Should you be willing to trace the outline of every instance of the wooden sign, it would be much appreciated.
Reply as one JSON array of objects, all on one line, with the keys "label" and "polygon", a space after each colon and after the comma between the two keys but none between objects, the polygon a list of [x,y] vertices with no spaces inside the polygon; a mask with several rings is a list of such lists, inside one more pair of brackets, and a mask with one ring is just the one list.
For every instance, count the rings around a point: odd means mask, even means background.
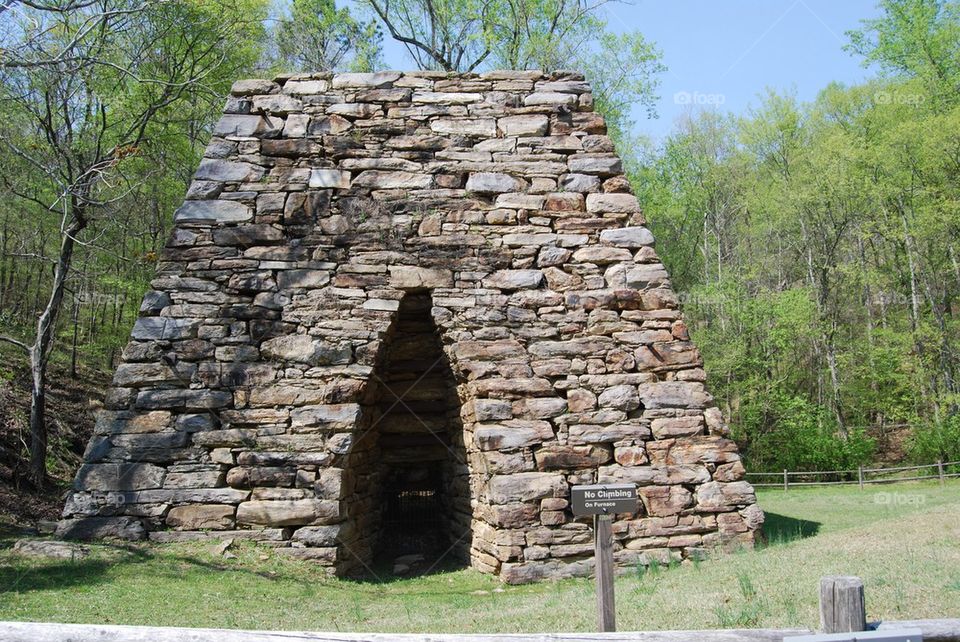
[{"label": "wooden sign", "polygon": [[597,485],[581,485],[573,486],[571,490],[571,504],[573,512],[576,516],[595,515],[613,515],[619,513],[634,513],[637,508],[637,493],[635,484],[601,484]]},{"label": "wooden sign", "polygon": [[612,518],[617,513],[634,513],[637,508],[637,495],[636,486],[631,484],[574,485],[571,490],[571,504],[574,514],[578,516],[590,515],[594,516],[595,558],[595,573],[597,589],[598,627],[602,632],[611,632],[616,630],[612,538]]}]

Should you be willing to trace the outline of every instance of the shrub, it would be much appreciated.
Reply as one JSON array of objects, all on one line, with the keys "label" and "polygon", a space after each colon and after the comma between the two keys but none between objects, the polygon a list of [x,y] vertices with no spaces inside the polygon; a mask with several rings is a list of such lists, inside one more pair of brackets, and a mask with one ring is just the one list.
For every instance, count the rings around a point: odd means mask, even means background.
[{"label": "shrub", "polygon": [[766,401],[762,412],[743,412],[741,424],[735,434],[743,445],[744,460],[748,469],[760,472],[788,469],[792,471],[851,470],[870,461],[874,451],[875,443],[861,430],[851,431],[845,437],[839,430],[835,420],[826,409],[799,395],[779,394]]},{"label": "shrub", "polygon": [[[929,464],[939,460],[944,462],[953,461],[960,461],[960,414],[955,414],[940,422],[932,423],[916,428],[908,444],[908,451],[911,458],[916,464]],[[960,472],[960,465],[950,467],[950,472]]]}]

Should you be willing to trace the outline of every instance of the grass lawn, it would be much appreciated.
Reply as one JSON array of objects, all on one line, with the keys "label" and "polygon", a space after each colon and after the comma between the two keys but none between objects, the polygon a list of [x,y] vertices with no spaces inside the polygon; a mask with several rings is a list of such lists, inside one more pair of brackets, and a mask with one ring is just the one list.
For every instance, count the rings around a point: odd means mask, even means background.
[{"label": "grass lawn", "polygon": [[[595,614],[592,580],[572,580],[511,587],[469,569],[443,572],[419,578],[364,582],[331,579],[308,563],[284,559],[265,548],[243,543],[235,545],[236,560],[215,555],[208,544],[147,545],[126,547],[92,546],[93,555],[79,562],[40,561],[18,557],[9,550],[13,539],[0,540],[0,620],[21,620],[235,628],[405,632],[520,632],[593,630]],[[616,581],[619,630],[818,626],[817,587],[821,575],[856,574],[865,581],[868,619],[960,617],[960,482],[942,487],[930,482],[868,487],[864,492],[855,487],[762,491],[758,497],[768,516],[769,545],[758,550],[737,553],[703,562],[632,571]]]}]

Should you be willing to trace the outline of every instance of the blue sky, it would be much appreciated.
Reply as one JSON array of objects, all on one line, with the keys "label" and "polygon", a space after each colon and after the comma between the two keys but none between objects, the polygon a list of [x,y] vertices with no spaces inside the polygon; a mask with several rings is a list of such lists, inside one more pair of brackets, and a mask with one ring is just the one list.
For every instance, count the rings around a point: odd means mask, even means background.
[{"label": "blue sky", "polygon": [[[638,29],[662,49],[668,71],[662,74],[657,107],[660,118],[649,121],[641,110],[636,111],[636,132],[659,140],[668,134],[677,118],[690,109],[690,104],[712,104],[735,113],[743,113],[766,87],[795,91],[800,100],[812,100],[831,80],[855,84],[873,73],[861,67],[859,59],[844,51],[845,32],[858,27],[861,19],[877,16],[876,0],[636,0],[631,4],[608,5],[609,28],[620,31]],[[413,68],[412,62],[401,45],[385,36],[385,58],[388,66],[394,68]]]}]

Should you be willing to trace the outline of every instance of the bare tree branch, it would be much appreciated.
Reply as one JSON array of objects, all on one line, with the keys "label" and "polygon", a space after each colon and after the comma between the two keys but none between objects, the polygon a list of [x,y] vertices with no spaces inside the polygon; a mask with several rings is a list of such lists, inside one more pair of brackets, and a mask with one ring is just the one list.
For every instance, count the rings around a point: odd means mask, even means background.
[{"label": "bare tree branch", "polygon": [[27,352],[30,352],[30,347],[25,343],[16,339],[4,335],[0,335],[0,342],[8,343],[16,346],[22,349]]}]

